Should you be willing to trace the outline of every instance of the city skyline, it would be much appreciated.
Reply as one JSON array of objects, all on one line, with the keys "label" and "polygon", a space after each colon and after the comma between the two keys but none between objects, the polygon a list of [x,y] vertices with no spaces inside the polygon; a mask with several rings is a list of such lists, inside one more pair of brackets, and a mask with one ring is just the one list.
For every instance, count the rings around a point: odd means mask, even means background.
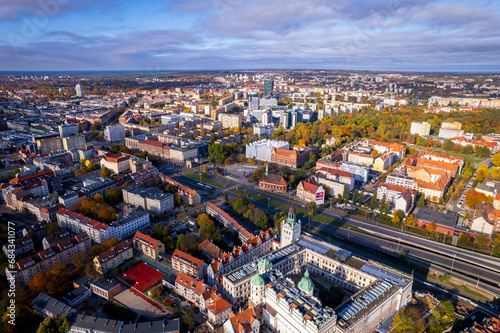
[{"label": "city skyline", "polygon": [[25,0],[3,5],[0,15],[0,71],[112,71],[127,70],[153,72],[184,70],[275,69],[330,69],[392,71],[499,72],[497,56],[500,52],[499,36],[496,32],[500,26],[500,5],[490,0],[469,2],[463,1],[364,1],[302,1],[244,2],[240,0],[219,0],[207,3],[199,1],[150,1],[146,6],[137,0],[124,3],[112,1]]}]

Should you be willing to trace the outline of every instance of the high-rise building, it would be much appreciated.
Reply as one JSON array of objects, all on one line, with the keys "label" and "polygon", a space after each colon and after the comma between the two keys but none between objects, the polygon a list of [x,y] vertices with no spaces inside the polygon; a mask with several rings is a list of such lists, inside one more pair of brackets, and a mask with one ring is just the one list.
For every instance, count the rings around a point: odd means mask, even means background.
[{"label": "high-rise building", "polygon": [[264,80],[264,90],[263,95],[264,97],[269,96],[271,96],[273,93],[274,84],[274,80],[269,79],[265,79],[267,80]]},{"label": "high-rise building", "polygon": [[80,84],[77,84],[75,87],[76,95],[79,97],[83,97],[83,94],[82,89]]},{"label": "high-rise building", "polygon": [[112,142],[117,141],[121,141],[125,140],[125,127],[122,125],[109,125],[111,126],[106,126],[105,131],[105,136],[106,140]]},{"label": "high-rise building", "polygon": [[61,138],[68,137],[72,135],[78,135],[78,125],[76,124],[65,124],[67,125],[62,125],[58,126],[59,132]]},{"label": "high-rise building", "polygon": [[412,134],[418,134],[419,136],[423,136],[431,134],[430,133],[431,126],[430,123],[426,122],[412,122],[410,132]]}]

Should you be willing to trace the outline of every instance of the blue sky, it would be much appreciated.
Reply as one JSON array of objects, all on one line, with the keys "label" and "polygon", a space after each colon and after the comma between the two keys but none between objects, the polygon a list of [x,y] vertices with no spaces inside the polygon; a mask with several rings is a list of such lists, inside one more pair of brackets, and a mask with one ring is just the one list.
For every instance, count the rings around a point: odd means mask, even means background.
[{"label": "blue sky", "polygon": [[81,70],[127,70],[154,71],[172,70],[285,68],[441,71],[500,71],[500,1],[491,0],[445,1],[421,0],[210,0],[175,1],[158,0],[0,0],[0,70],[30,71]]}]

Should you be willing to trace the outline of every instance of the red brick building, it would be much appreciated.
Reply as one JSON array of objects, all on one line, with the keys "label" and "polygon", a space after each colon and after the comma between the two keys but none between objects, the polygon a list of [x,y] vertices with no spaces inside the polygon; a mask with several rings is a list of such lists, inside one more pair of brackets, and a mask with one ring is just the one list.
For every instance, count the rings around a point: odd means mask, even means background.
[{"label": "red brick building", "polygon": [[313,154],[318,155],[319,151],[319,147],[304,148],[304,146],[296,146],[291,150],[280,148],[273,148],[271,152],[271,162],[276,164],[283,165],[296,168],[307,162],[309,159],[309,153],[313,151]]},{"label": "red brick building", "polygon": [[262,175],[259,181],[259,189],[260,189],[273,192],[282,193],[286,193],[287,191],[287,183],[284,179],[284,178],[278,175],[270,175],[264,174],[266,175]]}]

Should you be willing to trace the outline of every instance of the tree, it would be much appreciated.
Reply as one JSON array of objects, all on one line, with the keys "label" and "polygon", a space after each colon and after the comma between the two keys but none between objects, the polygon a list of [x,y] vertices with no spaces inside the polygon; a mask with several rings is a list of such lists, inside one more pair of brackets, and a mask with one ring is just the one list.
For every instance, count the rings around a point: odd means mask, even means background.
[{"label": "tree", "polygon": [[55,318],[51,317],[44,319],[44,320],[40,325],[37,330],[37,333],[61,333],[68,332],[70,327],[69,321],[67,316],[64,316],[60,318]]},{"label": "tree", "polygon": [[316,202],[308,202],[306,205],[308,210],[308,214],[309,213],[312,215],[316,215],[317,213],[317,206]]},{"label": "tree", "polygon": [[104,198],[102,194],[98,193],[96,194],[95,194],[93,198],[97,203],[102,204],[104,203]]},{"label": "tree", "polygon": [[491,153],[488,147],[484,146],[476,146],[476,150],[475,152],[478,157],[489,157]]},{"label": "tree", "polygon": [[110,249],[118,244],[118,240],[114,238],[113,238],[105,240],[101,245],[102,252],[106,251]]},{"label": "tree", "polygon": [[364,194],[361,190],[359,193],[358,201],[360,205],[363,205],[364,199]]},{"label": "tree", "polygon": [[176,245],[177,249],[180,249],[183,242],[184,236],[182,233],[181,236],[180,234],[177,240],[177,244]]},{"label": "tree", "polygon": [[500,167],[500,152],[495,154],[492,157],[492,163],[493,165],[498,167],[499,165]]},{"label": "tree", "polygon": [[101,171],[101,172],[100,176],[104,178],[110,178],[111,176],[111,172],[107,167],[103,167]]},{"label": "tree", "polygon": [[408,217],[407,215],[406,221],[406,225],[413,225],[414,223],[414,219],[413,215],[409,215]]},{"label": "tree", "polygon": [[386,194],[384,194],[381,200],[380,205],[380,209],[379,209],[382,214],[384,214],[387,200]]},{"label": "tree", "polygon": [[343,196],[344,203],[347,203],[349,199],[350,194],[347,185],[344,185]]},{"label": "tree", "polygon": [[174,196],[174,206],[177,207],[181,205],[182,201],[181,202],[181,197],[179,193],[175,193]]},{"label": "tree", "polygon": [[123,199],[121,190],[115,187],[109,189],[105,192],[105,196],[106,202],[108,202],[110,204],[116,204],[122,201]]},{"label": "tree", "polygon": [[468,191],[467,190],[465,197],[465,201],[467,206],[471,209],[475,209],[476,204],[482,203],[488,200],[485,194],[481,192],[479,192],[473,189],[472,189]]},{"label": "tree", "polygon": [[436,226],[436,223],[434,222],[432,222],[427,225],[427,230],[431,231],[431,232],[435,230]]},{"label": "tree", "polygon": [[400,220],[401,221],[399,216],[395,214],[394,214],[391,220],[393,223],[398,224],[399,224]]},{"label": "tree", "polygon": [[454,144],[451,140],[450,141],[449,139],[444,142],[443,147],[445,150],[449,151],[453,150]]},{"label": "tree", "polygon": [[401,263],[405,262],[406,261],[407,253],[406,251],[400,251],[398,254],[399,259]]},{"label": "tree", "polygon": [[483,246],[487,245],[489,241],[489,238],[486,236],[481,234],[476,237],[476,243],[477,241],[478,245]]},{"label": "tree", "polygon": [[39,271],[28,283],[28,285],[29,289],[38,292],[47,292],[47,281],[45,273],[43,271]]},{"label": "tree", "polygon": [[370,203],[370,209],[373,210],[375,209],[377,202],[377,190],[375,189],[372,196]]},{"label": "tree", "polygon": [[419,198],[417,202],[417,207],[422,208],[426,207],[425,206],[425,199],[423,194],[421,194],[420,193]]},{"label": "tree", "polygon": [[467,145],[461,148],[461,153],[465,154],[470,155],[474,154],[474,150],[472,145]]},{"label": "tree", "polygon": [[195,324],[193,316],[191,312],[188,312],[183,315],[182,314],[181,320],[185,330],[188,331],[192,331],[195,326]]},{"label": "tree", "polygon": [[165,188],[165,192],[170,193],[175,193],[177,189],[176,188],[176,187],[171,184],[167,184]]},{"label": "tree", "polygon": [[425,321],[420,313],[417,308],[408,306],[398,312],[395,316],[393,320],[393,324],[394,328],[400,333],[419,333],[424,332],[425,328]]},{"label": "tree", "polygon": [[358,194],[358,190],[356,189],[355,188],[352,199],[352,203],[355,205],[357,204]]},{"label": "tree", "polygon": [[62,228],[55,222],[51,223],[50,223],[45,226],[46,234],[48,236],[53,234],[59,231]]}]

